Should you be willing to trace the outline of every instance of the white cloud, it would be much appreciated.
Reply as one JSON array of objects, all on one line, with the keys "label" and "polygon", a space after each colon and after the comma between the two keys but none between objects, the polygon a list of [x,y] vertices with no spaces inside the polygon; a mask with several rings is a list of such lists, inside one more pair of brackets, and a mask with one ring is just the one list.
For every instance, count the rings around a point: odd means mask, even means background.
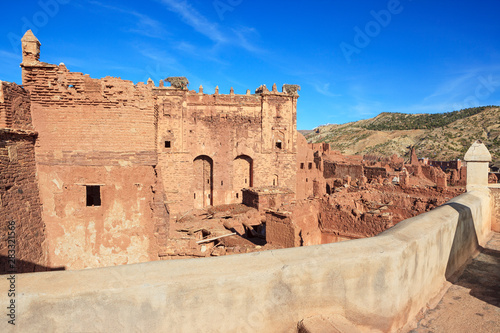
[{"label": "white cloud", "polygon": [[217,43],[223,43],[227,42],[227,39],[224,35],[218,28],[217,24],[210,21],[185,1],[169,0],[160,0],[169,10],[179,15],[184,22],[203,35],[204,35],[213,41]]},{"label": "white cloud", "polygon": [[211,21],[192,6],[185,0],[181,1],[173,0],[158,0],[170,11],[177,14],[183,22],[202,35],[208,38],[216,44],[214,51],[218,48],[216,47],[228,45],[239,47],[255,54],[262,54],[266,52],[254,44],[251,39],[257,37],[258,33],[254,28],[248,27],[236,27],[238,28],[226,27],[223,32],[217,23]]},{"label": "white cloud", "polygon": [[335,94],[330,91],[330,83],[321,83],[315,82],[317,83],[313,83],[313,85],[316,91],[321,94],[328,97],[338,97],[342,95],[338,94]]},{"label": "white cloud", "polygon": [[88,2],[97,6],[117,12],[120,12],[127,15],[135,17],[135,26],[127,31],[139,34],[149,37],[162,39],[168,34],[162,23],[146,15],[133,10],[130,10],[125,8],[112,6],[110,5],[104,4],[98,1],[90,1]]},{"label": "white cloud", "polygon": [[434,92],[428,96],[424,98],[424,102],[428,101],[437,100],[441,102],[456,103],[457,100],[461,101],[475,95],[477,87],[482,84],[481,79],[491,76],[498,78],[500,75],[500,66],[496,65],[492,66],[487,66],[471,68],[443,75],[449,78],[441,80]]},{"label": "white cloud", "polygon": [[0,58],[5,58],[15,60],[22,61],[22,57],[21,54],[19,54],[12,52],[8,51],[0,50]]}]

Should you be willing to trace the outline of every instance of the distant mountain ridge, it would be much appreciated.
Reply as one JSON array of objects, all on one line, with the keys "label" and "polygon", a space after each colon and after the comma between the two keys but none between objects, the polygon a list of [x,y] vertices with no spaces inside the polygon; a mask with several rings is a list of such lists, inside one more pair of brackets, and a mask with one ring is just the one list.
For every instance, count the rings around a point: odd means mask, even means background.
[{"label": "distant mountain ridge", "polygon": [[349,155],[358,154],[370,154],[388,156],[395,154],[401,156],[408,157],[409,147],[415,145],[418,157],[425,157],[435,160],[449,160],[462,159],[466,151],[475,140],[481,139],[488,148],[496,164],[500,164],[500,106],[485,106],[484,107],[470,108],[452,112],[432,114],[415,114],[393,113],[384,112],[373,118],[339,125],[326,125],[318,127],[306,135],[308,142],[313,143],[325,142],[330,143],[333,149]]}]

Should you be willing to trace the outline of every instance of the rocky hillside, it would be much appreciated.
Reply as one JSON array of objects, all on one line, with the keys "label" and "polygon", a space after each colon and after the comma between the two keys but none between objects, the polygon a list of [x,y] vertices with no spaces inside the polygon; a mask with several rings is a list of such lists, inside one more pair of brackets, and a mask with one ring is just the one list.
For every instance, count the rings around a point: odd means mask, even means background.
[{"label": "rocky hillside", "polygon": [[500,164],[500,108],[496,106],[488,106],[438,114],[420,114],[382,113],[373,118],[339,125],[328,125],[320,126],[306,136],[309,142],[315,143],[322,142],[329,142],[334,150],[339,150],[345,154],[372,154],[389,156],[395,153],[401,156],[408,157],[409,147],[415,145],[418,156],[438,160],[453,160],[458,158],[462,159],[469,146],[477,139],[481,139],[489,149],[496,164]]}]

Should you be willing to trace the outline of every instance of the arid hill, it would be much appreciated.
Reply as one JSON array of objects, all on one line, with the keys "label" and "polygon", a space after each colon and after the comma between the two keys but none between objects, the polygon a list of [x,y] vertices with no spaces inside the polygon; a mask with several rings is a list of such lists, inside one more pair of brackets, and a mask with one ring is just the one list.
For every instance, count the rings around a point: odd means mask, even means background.
[{"label": "arid hill", "polygon": [[382,113],[373,118],[339,125],[326,125],[316,128],[313,132],[305,135],[309,143],[329,142],[334,150],[339,150],[345,154],[370,154],[390,156],[395,153],[399,155],[408,157],[409,147],[415,144],[418,157],[427,157],[434,160],[452,160],[463,157],[468,148],[477,139],[481,138],[491,153],[496,165],[500,164],[500,108],[496,106],[487,106],[437,114],[420,114]]}]

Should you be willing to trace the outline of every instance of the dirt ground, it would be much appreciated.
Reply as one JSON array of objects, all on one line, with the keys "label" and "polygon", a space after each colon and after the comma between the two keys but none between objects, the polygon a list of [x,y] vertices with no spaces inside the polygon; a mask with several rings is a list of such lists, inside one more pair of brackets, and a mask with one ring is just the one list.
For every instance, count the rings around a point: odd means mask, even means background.
[{"label": "dirt ground", "polygon": [[457,333],[500,333],[500,233],[494,233],[492,238],[478,256],[471,261],[457,281],[453,283],[437,306],[433,309],[427,311],[423,318],[418,323],[418,327],[407,333],[446,333],[450,332]]}]

